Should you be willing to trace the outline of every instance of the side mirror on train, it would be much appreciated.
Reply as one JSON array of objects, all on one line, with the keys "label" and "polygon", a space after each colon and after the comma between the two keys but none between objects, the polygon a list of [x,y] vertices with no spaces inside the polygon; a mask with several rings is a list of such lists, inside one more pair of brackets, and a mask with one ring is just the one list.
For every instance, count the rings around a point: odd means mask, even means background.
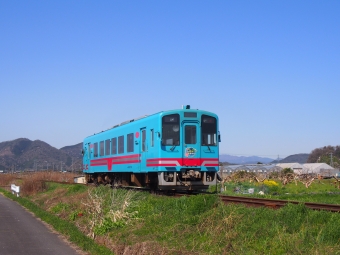
[{"label": "side mirror on train", "polygon": [[81,152],[82,155],[84,155],[84,149],[82,149]]},{"label": "side mirror on train", "polygon": [[221,136],[219,131],[218,134],[218,142],[221,142]]}]

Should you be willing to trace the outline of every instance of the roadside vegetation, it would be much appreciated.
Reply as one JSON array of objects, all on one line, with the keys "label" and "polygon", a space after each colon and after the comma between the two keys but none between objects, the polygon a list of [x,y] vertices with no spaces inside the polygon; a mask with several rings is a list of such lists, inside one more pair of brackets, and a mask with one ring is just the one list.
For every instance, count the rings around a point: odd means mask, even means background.
[{"label": "roadside vegetation", "polygon": [[[302,204],[296,205],[290,204],[278,210],[266,208],[252,208],[241,205],[224,205],[217,195],[200,195],[177,198],[153,195],[147,192],[138,192],[101,186],[97,187],[71,184],[73,177],[56,177],[65,173],[59,173],[54,177],[47,175],[49,179],[41,182],[45,184],[30,185],[24,184],[34,180],[38,183],[43,180],[41,176],[23,176],[19,179],[1,175],[0,184],[3,187],[10,184],[2,181],[17,182],[22,188],[22,197],[18,198],[3,190],[3,193],[26,207],[78,245],[82,249],[92,254],[253,254],[340,254],[340,214],[323,211],[314,211],[307,208]],[[339,191],[333,180],[317,180],[306,187],[305,183],[292,181],[283,185],[279,179],[257,177],[259,181],[247,179],[242,172],[243,177],[224,182],[217,187],[220,192],[222,188],[224,194],[250,196],[249,189],[254,189],[252,196],[262,196],[282,199],[340,204]],[[64,178],[63,183],[55,183],[53,178]],[[258,195],[261,190],[265,195]],[[26,186],[29,192],[23,191]]]}]

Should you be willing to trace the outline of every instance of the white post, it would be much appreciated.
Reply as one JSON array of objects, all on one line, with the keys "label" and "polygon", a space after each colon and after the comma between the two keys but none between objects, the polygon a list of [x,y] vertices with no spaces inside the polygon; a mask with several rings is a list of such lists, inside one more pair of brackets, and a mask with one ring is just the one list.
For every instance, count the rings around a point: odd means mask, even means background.
[{"label": "white post", "polygon": [[18,198],[19,196],[20,190],[20,186],[16,186],[15,184],[11,184],[12,195],[13,194],[17,193],[16,194]]}]

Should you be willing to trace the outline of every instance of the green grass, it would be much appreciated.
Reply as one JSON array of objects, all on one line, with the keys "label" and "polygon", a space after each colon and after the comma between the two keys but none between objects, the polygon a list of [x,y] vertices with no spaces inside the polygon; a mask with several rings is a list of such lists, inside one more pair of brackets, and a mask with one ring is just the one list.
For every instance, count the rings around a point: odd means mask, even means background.
[{"label": "green grass", "polygon": [[[340,214],[323,211],[315,211],[307,208],[302,204],[297,205],[289,204],[281,209],[275,210],[267,208],[249,208],[242,205],[226,205],[222,203],[217,195],[200,195],[176,198],[152,195],[146,192],[137,192],[120,189],[114,189],[104,186],[93,188],[82,185],[62,185],[56,186],[49,186],[49,190],[29,198],[39,202],[40,207],[24,198],[13,198],[29,204],[29,210],[37,210],[49,216],[36,215],[52,225],[57,219],[63,222],[56,223],[55,229],[76,242],[78,246],[92,254],[106,254],[98,248],[90,249],[95,242],[89,238],[78,240],[83,235],[74,225],[80,226],[89,233],[94,233],[95,237],[107,239],[116,247],[132,248],[137,255],[142,246],[146,254],[275,254],[340,254]],[[275,189],[250,183],[240,184],[243,190],[254,187],[256,191],[263,190],[267,191],[267,197],[281,199],[327,203],[339,203],[339,194],[333,194],[339,189],[333,189],[332,185],[326,182],[312,184],[308,190],[301,185],[290,184],[284,187],[278,185]],[[67,199],[79,194],[88,195],[81,203],[67,203]],[[55,202],[49,208],[50,214],[43,209],[46,204],[40,203],[43,199]],[[52,200],[57,193],[60,197],[60,188],[64,189],[63,200]],[[227,192],[234,195],[233,190],[237,184],[228,186]],[[97,220],[93,229],[89,229],[89,221]],[[74,230],[67,230],[71,225]],[[80,211],[84,216],[78,217]]]},{"label": "green grass", "polygon": [[79,184],[75,185],[67,185],[68,187],[67,186],[67,191],[66,195],[71,195],[76,193],[80,193],[86,191],[87,189],[88,188],[84,185],[80,185]]},{"label": "green grass", "polygon": [[294,205],[290,204],[279,210],[275,210],[264,208],[250,208],[240,205],[225,205],[220,203],[216,195],[200,195],[191,197],[182,197],[178,199],[171,198],[147,197],[138,207],[138,215],[142,220],[134,222],[134,226],[127,226],[117,231],[110,233],[112,237],[122,243],[131,244],[138,241],[143,242],[154,240],[175,253],[184,250],[199,254],[324,254],[328,252],[332,254],[339,254],[340,248],[340,229],[336,226],[340,226],[340,214],[335,213],[314,211],[308,209],[303,205]]}]

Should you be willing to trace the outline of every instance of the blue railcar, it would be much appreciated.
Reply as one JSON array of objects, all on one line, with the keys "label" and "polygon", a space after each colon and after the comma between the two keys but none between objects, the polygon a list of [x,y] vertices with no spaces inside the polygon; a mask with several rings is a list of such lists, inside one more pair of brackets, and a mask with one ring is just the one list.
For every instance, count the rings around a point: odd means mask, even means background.
[{"label": "blue railcar", "polygon": [[192,109],[187,105],[181,109],[165,111],[124,122],[107,130],[85,138],[83,142],[83,169],[88,183],[98,183],[127,186],[148,187],[153,189],[168,190],[206,190],[210,185],[215,184],[219,165],[219,150],[218,143],[220,139],[218,128],[218,116],[210,112]]}]

